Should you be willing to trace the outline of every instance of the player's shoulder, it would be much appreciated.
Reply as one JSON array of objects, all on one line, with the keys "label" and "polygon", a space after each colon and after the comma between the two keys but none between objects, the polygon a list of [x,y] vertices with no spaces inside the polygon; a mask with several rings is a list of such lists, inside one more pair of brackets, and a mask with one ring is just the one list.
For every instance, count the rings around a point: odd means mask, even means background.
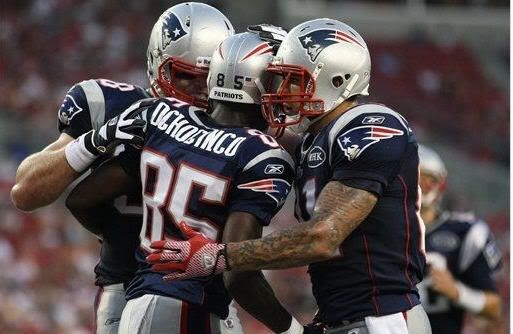
[{"label": "player's shoulder", "polygon": [[[361,104],[351,108],[332,121],[324,131],[324,136],[327,136],[328,148],[331,153],[334,147],[339,147],[344,156],[350,161],[357,159],[365,151],[367,156],[370,151],[383,153],[382,155],[390,157],[400,157],[405,148],[407,143],[413,141],[412,131],[404,117],[397,112],[382,104],[369,103],[367,104]],[[390,147],[395,148],[392,152]],[[393,152],[397,153],[392,155]]]},{"label": "player's shoulder", "polygon": [[269,156],[279,157],[288,160],[292,160],[291,156],[284,148],[274,137],[263,132],[259,130],[254,129],[250,129],[244,128],[242,133],[245,133],[247,139],[244,144],[244,147],[247,152],[251,152],[253,156],[267,152]]},{"label": "player's shoulder", "polygon": [[204,111],[203,109],[196,107],[195,107],[187,102],[181,100],[173,97],[160,97],[152,99],[154,100],[153,104],[156,106],[160,105],[159,104],[167,106],[169,109],[178,110],[183,113],[183,112],[194,111],[194,112],[199,111]]},{"label": "player's shoulder", "polygon": [[390,128],[396,130],[389,133],[396,136],[399,133],[403,134],[409,131],[410,129],[406,120],[403,116],[386,105],[374,103],[366,103],[357,105],[349,109],[333,121],[328,127],[330,135],[330,137],[334,137],[342,131],[347,130],[364,128],[365,129],[383,129]]},{"label": "player's shoulder", "polygon": [[483,220],[477,217],[473,212],[467,211],[446,211],[442,213],[441,218],[442,223],[440,226],[442,230],[449,231],[459,236],[462,240],[467,239],[472,242],[482,243],[481,239],[486,240],[490,233],[489,225]]},{"label": "player's shoulder", "polygon": [[134,84],[103,78],[95,78],[97,79],[92,79],[81,82],[81,85],[86,86],[91,86],[96,85],[103,91],[112,91],[123,94],[124,93],[137,94],[141,94],[146,96],[150,95],[148,91],[140,86]]},{"label": "player's shoulder", "polygon": [[103,78],[93,79],[85,80],[74,85],[81,90],[85,99],[89,105],[104,106],[109,106],[115,109],[119,109],[127,106],[138,100],[151,97],[148,91],[140,86],[124,82],[121,82]]},{"label": "player's shoulder", "polygon": [[186,118],[189,120],[188,124],[192,123],[197,126],[205,128],[207,127],[201,120],[206,112],[203,109],[193,106],[188,103],[175,98],[167,97],[150,98],[142,99],[145,110],[143,113],[143,119],[147,120],[150,125],[159,126],[165,126],[161,123],[169,122],[170,118],[179,116],[181,118]]},{"label": "player's shoulder", "polygon": [[97,94],[100,92],[104,93],[110,91],[114,91],[121,94],[128,93],[143,94],[141,95],[149,96],[149,93],[143,88],[137,85],[132,84],[113,80],[104,78],[90,78],[73,84],[69,91],[73,91],[77,90],[80,91],[90,98],[94,97],[95,93]]},{"label": "player's shoulder", "polygon": [[459,231],[464,234],[468,232],[471,229],[477,226],[486,225],[484,221],[479,219],[473,212],[469,211],[445,211],[442,215],[445,228]]},{"label": "player's shoulder", "polygon": [[[461,243],[468,239],[472,242],[477,241],[476,232],[486,239],[488,235],[488,229],[486,223],[478,219],[473,212],[445,211],[440,214],[440,215],[432,230],[430,233],[431,237],[435,237],[439,239],[440,235],[444,236],[448,235],[452,236],[460,241],[459,243]],[[471,233],[470,238],[468,234],[472,231],[476,231]]]},{"label": "player's shoulder", "polygon": [[68,126],[72,120],[79,114],[92,112],[95,110],[104,110],[109,101],[114,102],[119,102],[118,104],[114,103],[112,105],[128,106],[134,101],[141,99],[150,97],[150,94],[143,88],[139,86],[107,79],[100,78],[98,79],[89,79],[78,82],[72,85],[67,92],[59,111],[58,116],[61,123]]},{"label": "player's shoulder", "polygon": [[275,138],[259,130],[243,128],[240,133],[246,137],[239,150],[240,154],[239,162],[243,169],[247,170],[258,164],[266,163],[265,173],[270,175],[275,174],[281,174],[285,168],[295,170],[295,164],[291,155],[277,142]]},{"label": "player's shoulder", "polygon": [[450,212],[446,214],[447,218],[444,224],[444,228],[452,231],[461,238],[461,245],[459,265],[459,269],[462,271],[466,270],[481,253],[485,258],[488,262],[491,268],[495,268],[500,261],[501,255],[495,243],[493,235],[487,223],[483,220],[478,218],[471,212]]}]

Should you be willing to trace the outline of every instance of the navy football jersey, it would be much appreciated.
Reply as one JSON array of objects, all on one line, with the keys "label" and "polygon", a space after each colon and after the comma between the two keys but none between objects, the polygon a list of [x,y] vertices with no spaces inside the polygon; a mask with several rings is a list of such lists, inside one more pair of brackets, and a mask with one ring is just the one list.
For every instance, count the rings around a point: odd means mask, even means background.
[{"label": "navy football jersey", "polygon": [[[501,254],[486,223],[478,220],[471,213],[454,213],[444,212],[434,223],[427,228],[426,245],[428,264],[440,269],[448,269],[455,279],[474,289],[489,291],[497,291],[493,275],[501,266]],[[463,324],[465,310],[459,306],[451,302],[447,297],[440,294],[431,289],[431,280],[428,275],[419,285],[422,303],[430,319],[433,334],[450,334],[461,333]]]},{"label": "navy football jersey", "polygon": [[151,266],[146,263],[145,258],[151,250],[149,246],[152,241],[164,239],[184,239],[177,226],[182,221],[212,240],[221,240],[225,222],[231,212],[246,212],[255,216],[262,225],[267,225],[283,204],[292,186],[294,175],[294,163],[289,154],[271,137],[257,130],[245,128],[229,128],[216,124],[213,119],[201,110],[176,99],[159,99],[142,116],[147,122],[145,141],[139,165],[131,169],[139,168],[143,194],[143,224],[140,235],[141,243],[136,256],[140,263],[139,270],[127,290],[127,300],[146,294],[163,295],[206,306],[210,311],[224,318],[227,314],[227,308],[230,298],[224,288],[221,275],[212,278],[200,278],[183,281],[166,282],[162,280],[163,274],[151,271]]},{"label": "navy football jersey", "polygon": [[[75,138],[92,129],[99,129],[107,120],[118,115],[133,103],[141,99],[151,97],[143,88],[129,84],[116,82],[105,79],[83,81],[74,85],[68,92],[58,112],[58,123],[59,131],[67,134]],[[123,196],[111,202],[115,209],[117,219],[108,219],[108,223],[104,225],[102,245],[99,262],[95,268],[96,280],[96,285],[103,285],[119,283],[129,283],[137,267],[133,254],[138,244],[138,238],[141,218],[140,195],[133,198]]]},{"label": "navy football jersey", "polygon": [[423,222],[419,219],[418,192],[418,147],[414,135],[403,117],[385,106],[376,104],[363,104],[350,109],[330,123],[317,135],[307,134],[298,148],[297,189],[297,215],[300,220],[309,220],[320,192],[329,181],[337,181],[351,187],[365,190],[378,195],[377,204],[369,215],[347,238],[339,248],[340,255],[326,261],[314,263],[309,266],[314,296],[319,307],[319,319],[327,325],[338,325],[344,320],[357,320],[369,316],[379,316],[407,310],[419,303],[419,299],[416,284],[422,279],[425,260],[423,253]]}]

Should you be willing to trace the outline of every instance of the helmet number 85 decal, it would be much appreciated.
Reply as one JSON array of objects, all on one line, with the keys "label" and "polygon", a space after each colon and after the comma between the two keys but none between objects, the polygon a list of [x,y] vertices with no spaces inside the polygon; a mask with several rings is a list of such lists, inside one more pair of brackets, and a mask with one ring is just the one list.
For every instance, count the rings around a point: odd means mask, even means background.
[{"label": "helmet number 85 decal", "polygon": [[[239,75],[235,75],[233,80],[234,82],[233,88],[236,89],[241,89],[244,85],[244,80],[251,80],[253,79],[248,77],[245,79],[244,76]],[[222,73],[218,73],[217,76],[216,85],[219,87],[224,87],[225,83],[225,75]]]}]

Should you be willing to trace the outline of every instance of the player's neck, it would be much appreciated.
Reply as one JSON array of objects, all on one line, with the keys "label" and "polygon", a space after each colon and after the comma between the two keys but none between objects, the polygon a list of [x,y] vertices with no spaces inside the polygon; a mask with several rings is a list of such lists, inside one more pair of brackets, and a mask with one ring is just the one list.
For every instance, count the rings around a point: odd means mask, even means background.
[{"label": "player's neck", "polygon": [[249,127],[254,128],[258,127],[260,128],[264,125],[264,121],[260,115],[260,113],[255,113],[251,106],[245,105],[238,105],[238,112],[231,111],[229,107],[221,104],[216,104],[213,109],[211,116],[215,121],[218,124],[225,127]]},{"label": "player's neck", "polygon": [[425,207],[421,209],[421,215],[422,219],[426,226],[429,226],[435,222],[438,215],[438,211],[436,208],[432,207]]},{"label": "player's neck", "polygon": [[357,105],[359,103],[355,100],[349,101],[346,100],[339,105],[333,110],[325,113],[318,121],[313,124],[308,128],[307,132],[315,134],[319,132],[327,125],[333,120],[337,118],[344,113],[349,109]]}]

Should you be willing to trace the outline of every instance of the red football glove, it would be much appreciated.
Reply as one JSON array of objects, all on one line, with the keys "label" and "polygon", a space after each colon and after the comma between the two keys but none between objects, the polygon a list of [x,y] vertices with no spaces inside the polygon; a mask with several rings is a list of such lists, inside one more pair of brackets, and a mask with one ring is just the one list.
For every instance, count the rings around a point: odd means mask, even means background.
[{"label": "red football glove", "polygon": [[165,280],[182,280],[196,277],[209,276],[221,273],[229,269],[226,258],[226,244],[219,244],[181,222],[178,226],[182,232],[189,240],[185,241],[165,240],[156,241],[151,243],[150,247],[157,250],[145,258],[148,263],[153,264],[152,269],[154,271],[169,273],[162,278]]}]

